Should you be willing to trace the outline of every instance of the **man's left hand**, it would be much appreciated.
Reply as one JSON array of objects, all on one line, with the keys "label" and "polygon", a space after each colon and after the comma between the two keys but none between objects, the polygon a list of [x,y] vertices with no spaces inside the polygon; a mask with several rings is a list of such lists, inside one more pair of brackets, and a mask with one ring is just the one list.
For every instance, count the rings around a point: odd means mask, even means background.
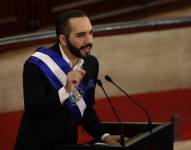
[{"label": "man's left hand", "polygon": [[[120,144],[121,137],[119,136],[121,135],[109,135],[105,137],[103,141],[108,144]],[[124,137],[124,141],[127,142],[128,140],[128,138],[126,137]]]}]

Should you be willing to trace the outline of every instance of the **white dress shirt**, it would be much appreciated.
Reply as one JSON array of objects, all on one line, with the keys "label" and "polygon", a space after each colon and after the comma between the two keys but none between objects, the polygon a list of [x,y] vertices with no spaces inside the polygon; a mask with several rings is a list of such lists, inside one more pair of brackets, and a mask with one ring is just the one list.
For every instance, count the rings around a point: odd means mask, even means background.
[{"label": "white dress shirt", "polygon": [[[75,66],[72,66],[72,64],[68,57],[66,56],[60,44],[59,45],[60,49],[63,59],[69,64],[71,68],[73,67],[73,69],[71,70],[81,69],[84,62],[84,60],[83,59],[79,59],[76,65]],[[60,88],[59,91],[58,91],[61,104],[64,104],[64,101],[69,97],[70,93],[66,92],[65,88],[65,84],[64,87]]]}]

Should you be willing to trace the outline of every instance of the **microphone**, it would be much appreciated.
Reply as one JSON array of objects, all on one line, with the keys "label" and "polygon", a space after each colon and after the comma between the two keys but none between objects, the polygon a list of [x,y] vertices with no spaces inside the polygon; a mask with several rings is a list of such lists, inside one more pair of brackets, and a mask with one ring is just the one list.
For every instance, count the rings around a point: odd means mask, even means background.
[{"label": "microphone", "polygon": [[120,119],[113,105],[112,104],[112,103],[104,88],[102,84],[102,81],[99,79],[97,79],[96,82],[97,83],[100,88],[101,86],[101,88],[105,95],[112,109],[112,110],[114,113],[120,125],[121,132],[120,139],[120,144],[123,146],[125,146],[124,138],[125,136],[124,132],[124,128],[123,127]]},{"label": "microphone", "polygon": [[147,110],[134,99],[129,95],[126,93],[128,92],[126,92],[121,88],[113,81],[109,75],[106,75],[105,78],[108,82],[110,82],[121,91],[132,101],[145,113],[148,119],[148,126],[147,127],[150,132],[152,132],[152,122],[151,117]]}]

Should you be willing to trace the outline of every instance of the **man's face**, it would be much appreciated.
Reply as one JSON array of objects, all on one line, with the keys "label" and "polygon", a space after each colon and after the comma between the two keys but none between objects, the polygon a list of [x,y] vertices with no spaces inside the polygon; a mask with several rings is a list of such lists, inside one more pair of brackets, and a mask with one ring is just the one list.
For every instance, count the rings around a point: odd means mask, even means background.
[{"label": "man's face", "polygon": [[69,22],[70,29],[70,33],[68,38],[65,40],[67,40],[67,44],[68,48],[74,56],[81,58],[84,58],[90,55],[90,51],[92,47],[93,38],[92,31],[92,26],[88,17],[78,17],[74,18],[71,18]]}]

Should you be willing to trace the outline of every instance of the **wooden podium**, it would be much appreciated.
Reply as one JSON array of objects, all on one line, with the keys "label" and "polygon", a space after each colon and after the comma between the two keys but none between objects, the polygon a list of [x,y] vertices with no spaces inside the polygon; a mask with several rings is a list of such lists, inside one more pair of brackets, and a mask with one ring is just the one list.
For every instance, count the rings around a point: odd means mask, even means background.
[{"label": "wooden podium", "polygon": [[[117,145],[109,145],[102,143],[96,143],[99,141],[91,141],[87,144],[73,145],[56,145],[55,150],[123,150],[173,150],[173,124],[171,123],[153,123],[152,126],[152,132],[147,131],[147,123],[137,122],[123,122],[122,124],[124,128],[125,133],[128,138],[130,138],[128,142],[124,144],[126,145],[125,146]],[[115,135],[120,133],[120,127],[119,123],[112,123],[106,122],[108,123],[103,123],[103,124],[108,132]]]}]

